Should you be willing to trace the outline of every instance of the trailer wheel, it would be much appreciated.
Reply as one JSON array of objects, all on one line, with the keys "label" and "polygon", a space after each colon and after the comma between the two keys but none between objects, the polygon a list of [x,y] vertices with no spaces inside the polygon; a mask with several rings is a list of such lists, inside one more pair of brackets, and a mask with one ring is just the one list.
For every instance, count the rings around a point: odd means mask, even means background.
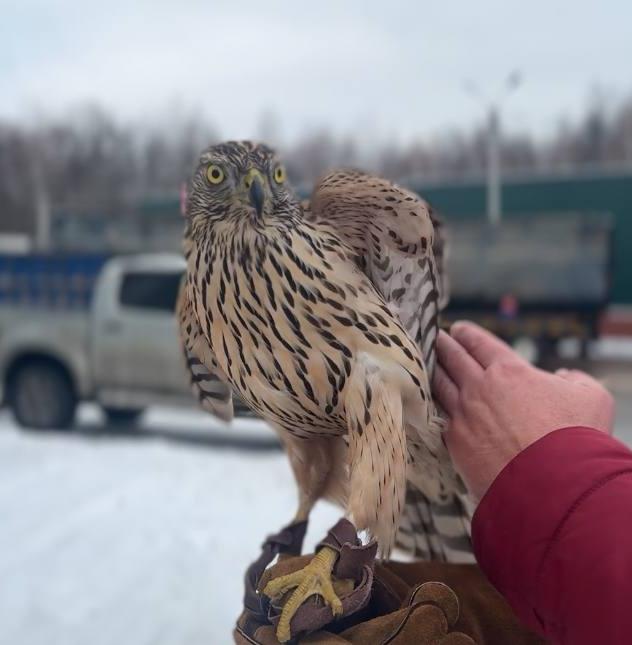
[{"label": "trailer wheel", "polygon": [[546,365],[549,361],[553,361],[558,358],[558,339],[544,336],[538,340],[538,359],[537,364],[541,366]]},{"label": "trailer wheel", "polygon": [[108,425],[121,428],[134,426],[136,424],[143,412],[143,409],[127,408],[118,408],[104,407],[103,410],[106,416]]},{"label": "trailer wheel", "polygon": [[77,406],[77,398],[70,376],[64,368],[54,361],[43,358],[25,359],[10,371],[7,384],[9,405],[18,423],[23,427],[40,430],[47,429],[67,429],[73,425]]}]

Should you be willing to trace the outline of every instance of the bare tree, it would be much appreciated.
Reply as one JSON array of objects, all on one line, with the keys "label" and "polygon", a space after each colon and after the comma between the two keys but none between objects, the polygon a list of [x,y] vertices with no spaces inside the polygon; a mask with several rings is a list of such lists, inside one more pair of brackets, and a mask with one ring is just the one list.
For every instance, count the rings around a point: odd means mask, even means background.
[{"label": "bare tree", "polygon": [[[213,126],[194,112],[179,112],[153,125],[121,123],[99,106],[86,105],[63,118],[44,120],[35,127],[17,124],[0,123],[0,231],[33,231],[36,207],[33,167],[36,159],[38,182],[56,211],[103,217],[125,217],[136,211],[140,202],[147,197],[177,194],[180,184],[190,173],[201,149],[221,138]],[[352,137],[340,138],[325,128],[308,132],[293,142],[280,142],[279,122],[272,111],[262,113],[258,128],[258,137],[280,146],[292,180],[306,192],[317,177],[332,167],[361,167],[379,172],[393,179],[453,180],[482,174],[485,166],[486,133],[481,123],[466,130],[442,132],[430,138],[414,140],[405,145],[390,144],[361,152]],[[501,153],[504,167],[510,171],[551,170],[588,164],[632,164],[632,96],[617,105],[607,93],[598,90],[593,92],[582,116],[577,120],[561,119],[553,135],[538,142],[526,134],[509,134],[505,136]]]}]

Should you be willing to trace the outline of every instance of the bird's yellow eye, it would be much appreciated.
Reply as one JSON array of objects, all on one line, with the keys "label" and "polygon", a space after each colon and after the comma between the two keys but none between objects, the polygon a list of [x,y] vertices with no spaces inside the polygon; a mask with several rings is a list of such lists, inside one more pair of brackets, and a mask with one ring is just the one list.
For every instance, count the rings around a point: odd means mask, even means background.
[{"label": "bird's yellow eye", "polygon": [[224,172],[219,166],[212,164],[207,169],[206,175],[209,182],[216,185],[222,183],[225,178]]},{"label": "bird's yellow eye", "polygon": [[283,166],[277,166],[274,171],[274,179],[276,183],[280,184],[284,182],[286,178],[286,174],[285,170]]}]

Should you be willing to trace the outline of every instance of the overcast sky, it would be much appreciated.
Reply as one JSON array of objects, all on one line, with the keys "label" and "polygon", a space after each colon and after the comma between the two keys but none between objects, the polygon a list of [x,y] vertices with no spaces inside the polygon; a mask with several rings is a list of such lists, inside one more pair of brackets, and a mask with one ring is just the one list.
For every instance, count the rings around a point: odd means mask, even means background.
[{"label": "overcast sky", "polygon": [[124,120],[138,121],[155,114],[168,116],[171,110],[196,110],[212,120],[224,137],[253,136],[263,110],[277,113],[282,137],[290,139],[303,129],[327,126],[338,132],[404,140],[470,124],[482,114],[482,105],[462,91],[464,79],[473,79],[485,94],[496,94],[509,72],[518,67],[525,78],[521,87],[505,100],[505,127],[542,134],[553,128],[562,115],[578,116],[595,86],[600,86],[617,101],[632,94],[632,4],[629,0],[590,2],[579,0],[468,0],[433,2],[394,0],[281,1],[273,0],[198,1],[128,0],[0,0],[0,118],[32,120],[39,112],[58,114],[87,101],[98,102]]}]

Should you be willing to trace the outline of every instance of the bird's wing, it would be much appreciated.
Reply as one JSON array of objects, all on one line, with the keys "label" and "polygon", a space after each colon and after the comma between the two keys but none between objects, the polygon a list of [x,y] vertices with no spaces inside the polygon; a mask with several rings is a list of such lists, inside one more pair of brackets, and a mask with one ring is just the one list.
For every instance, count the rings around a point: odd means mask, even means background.
[{"label": "bird's wing", "polygon": [[180,287],[176,308],[182,349],[193,392],[203,409],[224,421],[231,421],[234,415],[232,391],[226,376],[218,364],[214,354],[206,338],[201,330],[191,302],[189,298],[185,276]]},{"label": "bird's wing", "polygon": [[438,305],[441,312],[449,305],[450,294],[450,287],[446,265],[449,249],[448,242],[443,221],[434,209],[429,205],[429,215],[433,225],[434,231],[433,253],[435,260],[440,283]]},{"label": "bird's wing", "polygon": [[[330,227],[356,251],[359,264],[382,296],[396,313],[407,332],[419,347],[430,377],[436,361],[435,344],[438,332],[438,315],[450,299],[445,269],[446,244],[442,223],[428,204],[417,195],[384,179],[356,171],[334,171],[319,181],[305,209],[305,217],[317,225]],[[458,496],[447,497],[444,504],[432,502],[409,479],[401,529],[398,535],[398,545],[420,557],[454,561],[472,561],[469,539],[469,513]],[[409,462],[415,462],[415,442],[408,442]]]},{"label": "bird's wing", "polygon": [[431,376],[435,362],[435,342],[438,331],[438,314],[448,301],[447,281],[443,268],[445,245],[443,229],[438,218],[427,203],[417,195],[384,179],[356,171],[333,171],[319,181],[315,188],[305,217],[323,225],[331,225],[339,236],[352,246],[358,255],[360,265],[384,298],[396,312],[408,334],[420,347],[427,368]]}]

